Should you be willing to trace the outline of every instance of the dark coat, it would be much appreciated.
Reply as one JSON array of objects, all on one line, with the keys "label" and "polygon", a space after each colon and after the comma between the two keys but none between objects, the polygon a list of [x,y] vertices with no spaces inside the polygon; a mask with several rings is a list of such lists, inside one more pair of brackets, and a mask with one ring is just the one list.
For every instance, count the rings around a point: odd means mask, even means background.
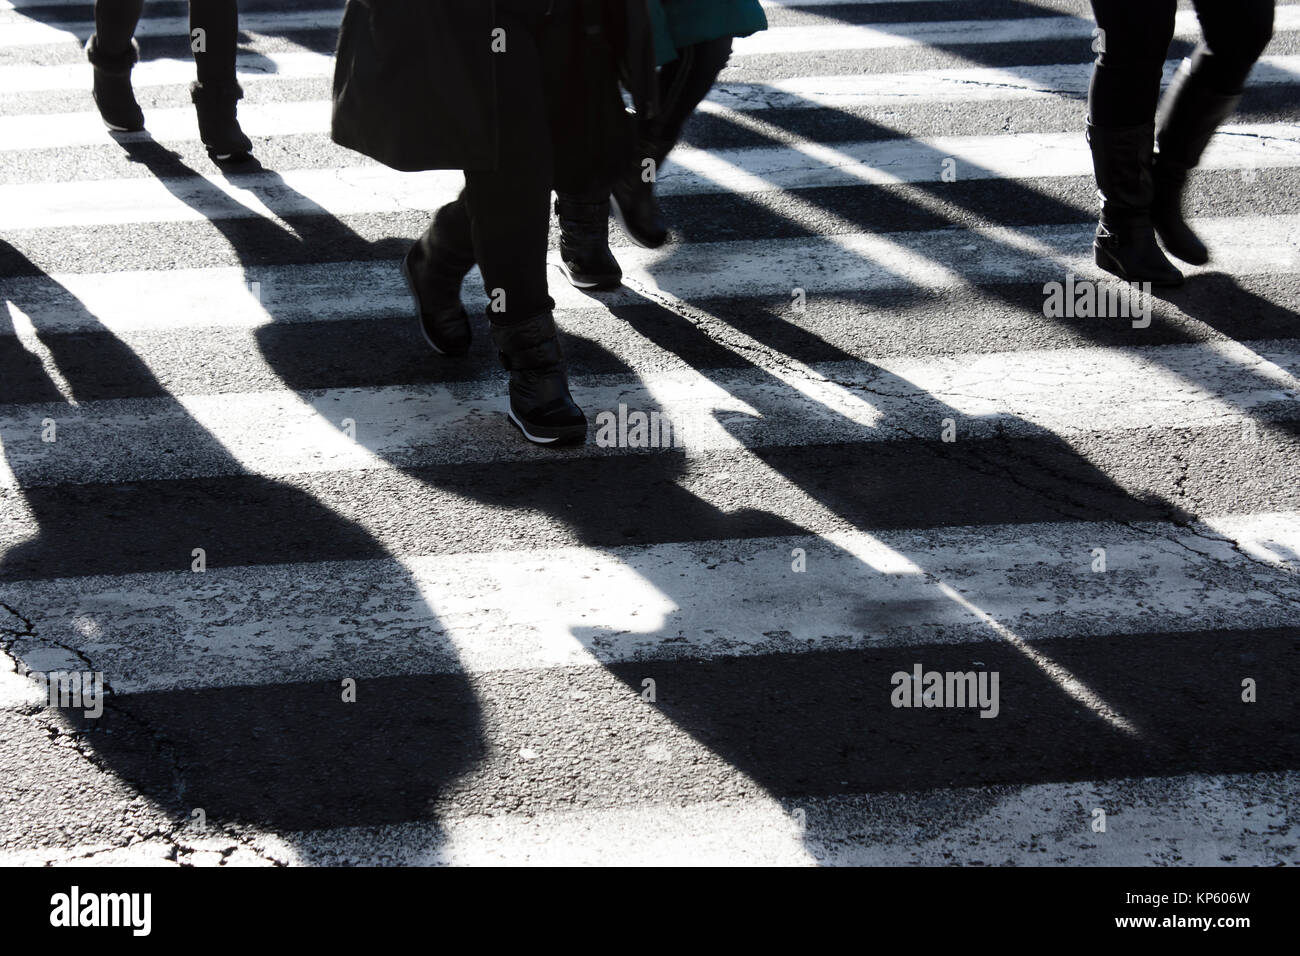
[{"label": "dark coat", "polygon": [[[336,53],[331,134],[334,141],[398,170],[459,169],[492,170],[497,165],[499,115],[495,92],[493,37],[495,0],[347,0]],[[653,115],[655,93],[653,43],[645,0],[584,0],[582,7],[592,34],[610,49],[639,111]]]}]

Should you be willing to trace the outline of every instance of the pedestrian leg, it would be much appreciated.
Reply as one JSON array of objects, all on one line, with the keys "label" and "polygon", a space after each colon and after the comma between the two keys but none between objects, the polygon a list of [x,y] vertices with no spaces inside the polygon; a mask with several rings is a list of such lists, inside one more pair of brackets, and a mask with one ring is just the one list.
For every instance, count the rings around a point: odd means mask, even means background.
[{"label": "pedestrian leg", "polygon": [[1154,166],[1154,197],[1151,218],[1168,252],[1187,262],[1199,265],[1208,261],[1209,251],[1184,220],[1183,199],[1189,171],[1196,166],[1214,131],[1229,117],[1239,102],[1248,73],[1272,37],[1273,0],[1199,0],[1197,10],[1205,36],[1190,59],[1182,62],[1160,106],[1157,133],[1158,152]]},{"label": "pedestrian leg", "polygon": [[[569,393],[566,369],[547,288],[546,265],[549,232],[550,198],[554,174],[553,147],[541,48],[546,32],[546,6],[530,0],[500,0],[497,6],[497,25],[509,39],[507,49],[496,59],[496,87],[499,118],[498,167],[494,170],[467,170],[464,203],[469,222],[474,253],[483,277],[493,340],[504,367],[510,372],[509,418],[530,441],[545,444],[581,441],[586,435],[586,418]],[[560,3],[555,19],[571,20],[575,16],[569,4]]]},{"label": "pedestrian leg", "polygon": [[114,131],[131,131],[144,129],[143,113],[134,96],[130,78],[132,69],[139,58],[139,48],[133,36],[142,11],[143,0],[96,0],[94,11],[96,31],[86,43],[86,54],[94,69],[93,97],[105,126]]},{"label": "pedestrian leg", "polygon": [[236,79],[235,61],[237,45],[238,17],[235,0],[190,0],[190,33],[191,47],[196,64],[197,80],[192,86],[191,95],[196,111],[201,138],[211,158],[219,162],[248,160],[253,145],[240,127],[237,117],[237,102],[244,94]]},{"label": "pedestrian leg", "polygon": [[1090,85],[1087,135],[1102,208],[1093,247],[1096,264],[1126,281],[1148,281],[1158,285],[1178,285],[1183,277],[1166,257],[1156,241],[1151,216],[1153,197],[1154,116],[1164,61],[1173,32],[1176,0],[1151,0],[1137,5],[1128,0],[1091,0],[1100,30],[1096,46],[1098,52]]}]

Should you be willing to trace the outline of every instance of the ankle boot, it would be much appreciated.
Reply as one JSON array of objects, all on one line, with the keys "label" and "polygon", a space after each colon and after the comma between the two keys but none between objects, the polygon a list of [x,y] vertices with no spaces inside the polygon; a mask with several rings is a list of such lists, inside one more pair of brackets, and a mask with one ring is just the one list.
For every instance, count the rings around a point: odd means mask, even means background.
[{"label": "ankle boot", "polygon": [[1183,193],[1189,171],[1196,166],[1214,131],[1233,111],[1241,98],[1240,94],[1225,95],[1209,91],[1192,71],[1190,61],[1183,60],[1161,102],[1156,135],[1158,150],[1154,162],[1154,198],[1152,206],[1153,224],[1167,250],[1179,259],[1198,265],[1209,261],[1209,252],[1185,221],[1182,210]]},{"label": "ankle boot", "polygon": [[208,83],[196,82],[191,85],[191,97],[196,109],[201,139],[211,159],[217,162],[241,162],[251,158],[252,143],[241,129],[237,117],[237,102],[243,95],[242,87],[232,79],[221,83]]},{"label": "ankle boot", "polygon": [[491,334],[503,366],[510,372],[509,397],[509,418],[528,440],[538,444],[580,443],[585,440],[587,426],[586,417],[569,392],[566,369],[552,313],[548,310],[523,322],[506,325],[492,323]]},{"label": "ankle boot", "polygon": [[1154,147],[1154,123],[1134,127],[1116,128],[1098,126],[1089,122],[1086,130],[1102,207],[1094,245],[1094,257],[1098,266],[1128,282],[1150,282],[1154,285],[1179,285],[1183,280],[1182,274],[1171,264],[1157,244],[1150,212],[1153,198],[1152,159]]},{"label": "ankle boot", "polygon": [[622,276],[621,270],[608,245],[609,201],[589,202],[559,193],[554,207],[560,226],[560,255],[562,268],[571,285],[580,289],[606,289],[618,286]]},{"label": "ankle boot", "polygon": [[472,338],[469,320],[460,298],[462,281],[474,264],[472,256],[451,252],[433,238],[435,226],[431,225],[429,231],[409,249],[401,264],[401,270],[413,298],[421,331],[428,344],[439,354],[454,356],[464,355],[468,351]]},{"label": "ankle boot", "polygon": [[144,129],[144,115],[134,96],[131,81],[132,68],[139,58],[139,46],[133,38],[128,49],[111,57],[99,49],[97,35],[92,35],[88,41],[85,48],[88,59],[94,67],[93,97],[102,119],[108,129],[116,131],[136,131]]},{"label": "ankle boot", "polygon": [[611,197],[614,214],[627,235],[637,244],[646,248],[659,248],[668,239],[668,230],[654,192],[654,182],[645,180],[648,172],[643,164],[646,158],[653,160],[655,177],[665,156],[661,156],[650,143],[643,143],[638,151],[639,156],[617,176],[613,185]]}]

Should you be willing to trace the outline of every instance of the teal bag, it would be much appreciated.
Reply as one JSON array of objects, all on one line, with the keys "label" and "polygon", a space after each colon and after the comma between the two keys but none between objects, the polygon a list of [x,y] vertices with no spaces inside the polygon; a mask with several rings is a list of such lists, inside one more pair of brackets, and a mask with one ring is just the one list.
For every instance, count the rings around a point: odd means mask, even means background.
[{"label": "teal bag", "polygon": [[677,50],[693,44],[726,36],[743,37],[767,28],[767,21],[759,0],[650,0],[649,7],[654,34],[656,59],[660,65],[677,58]]}]

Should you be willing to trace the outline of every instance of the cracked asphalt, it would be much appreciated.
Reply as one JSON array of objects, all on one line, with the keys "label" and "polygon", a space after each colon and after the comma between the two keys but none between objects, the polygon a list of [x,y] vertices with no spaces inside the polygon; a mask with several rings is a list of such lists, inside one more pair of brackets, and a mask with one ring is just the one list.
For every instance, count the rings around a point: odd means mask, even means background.
[{"label": "cracked asphalt", "polygon": [[[481,290],[467,287],[476,342],[461,362],[436,362],[413,329],[394,266],[430,212],[399,180],[313,130],[255,137],[258,166],[219,173],[194,137],[89,140],[74,147],[0,141],[0,188],[14,203],[48,202],[0,236],[0,863],[231,865],[739,862],[766,864],[1265,865],[1297,863],[1300,540],[1299,162],[1297,158],[1300,32],[1281,29],[1266,54],[1279,63],[1248,91],[1233,122],[1258,170],[1226,164],[1194,172],[1189,212],[1230,236],[1221,261],[1152,301],[1151,324],[1045,317],[1043,277],[1086,272],[1096,184],[1070,167],[1069,147],[1044,149],[1032,174],[908,181],[936,138],[1080,133],[1088,38],[739,52],[721,77],[717,103],[691,120],[685,147],[735,157],[734,176],[788,176],[818,162],[852,173],[851,144],[897,144],[899,181],[815,179],[788,189],[688,184],[663,196],[673,242],[649,259],[612,224],[610,240],[627,273],[621,292],[584,297],[552,283],[574,386],[589,410],[653,407],[690,426],[684,449],[523,447],[499,414],[501,374],[479,315]],[[257,63],[240,112],[327,99],[328,75],[277,74],[289,55],[331,53],[338,3],[247,1],[240,11],[267,19],[240,42]],[[1088,17],[1087,3],[956,0],[769,7],[774,29]],[[74,41],[13,46],[0,37],[1,121],[58,114],[89,121],[89,94],[19,72],[81,65]],[[985,721],[970,706],[897,708],[890,678],[920,663],[927,672],[1000,674],[1000,715]],[[103,222],[60,198],[59,184],[153,185],[147,222]],[[102,673],[104,715],[50,703],[38,673]],[[860,237],[888,237],[895,257],[850,282],[823,265]],[[806,314],[765,273],[786,268],[779,250],[811,251]],[[87,11],[57,4],[0,13],[0,22],[79,28]],[[189,107],[183,84],[140,87],[147,116]],[[161,297],[163,316],[94,294],[116,280]],[[1058,226],[1078,241],[1055,260],[1023,251]],[[809,105],[901,73],[918,76],[835,106]],[[184,37],[148,36],[146,59],[184,58]],[[256,280],[268,289],[261,314],[227,290]],[[936,254],[968,235],[983,251],[960,262]],[[673,277],[713,273],[702,295]],[[145,16],[182,16],[183,4],[160,1]]]}]

